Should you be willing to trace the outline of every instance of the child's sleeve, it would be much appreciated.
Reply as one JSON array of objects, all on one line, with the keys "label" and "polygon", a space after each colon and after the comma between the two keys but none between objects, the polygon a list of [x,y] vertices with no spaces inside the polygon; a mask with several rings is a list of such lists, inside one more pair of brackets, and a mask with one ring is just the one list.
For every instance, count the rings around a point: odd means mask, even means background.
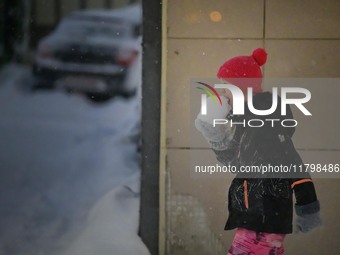
[{"label": "child's sleeve", "polygon": [[320,210],[320,206],[315,189],[313,181],[309,173],[306,171],[305,166],[300,156],[297,152],[290,138],[287,137],[286,141],[284,143],[285,153],[286,157],[285,158],[286,162],[283,162],[284,165],[290,165],[301,166],[303,167],[302,171],[298,173],[293,173],[297,175],[289,179],[291,188],[294,192],[296,200],[296,202],[294,206],[296,215],[295,226],[295,232],[301,232],[305,233],[318,227],[321,225]]},{"label": "child's sleeve", "polygon": [[300,232],[305,233],[310,231],[321,226],[322,222],[320,215],[320,205],[318,200],[316,194],[314,186],[312,179],[308,178],[304,178],[302,179],[295,179],[291,186],[292,186],[295,194],[296,200],[295,208],[296,218],[294,226],[294,230],[296,233]]},{"label": "child's sleeve", "polygon": [[212,149],[214,152],[218,161],[224,165],[226,166],[230,165],[233,166],[237,166],[239,162],[238,158],[239,146],[239,140],[238,135],[234,134],[232,138],[228,143],[225,149],[219,150],[214,146],[212,146]]},{"label": "child's sleeve", "polygon": [[[317,197],[313,181],[309,175],[308,173],[305,178],[293,179],[291,179],[291,187],[294,191],[295,196],[296,200],[296,205],[301,206],[312,203],[316,201],[317,201]],[[318,208],[314,208],[319,210],[319,206]]]}]

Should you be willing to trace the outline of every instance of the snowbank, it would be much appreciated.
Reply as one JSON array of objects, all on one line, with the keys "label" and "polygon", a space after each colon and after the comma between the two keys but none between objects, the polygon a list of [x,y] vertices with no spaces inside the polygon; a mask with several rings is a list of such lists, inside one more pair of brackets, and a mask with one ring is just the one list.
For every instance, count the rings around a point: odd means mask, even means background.
[{"label": "snowbank", "polygon": [[139,187],[140,179],[139,174],[135,174],[128,182],[121,186],[110,191],[97,202],[90,212],[86,222],[86,226],[76,239],[61,255],[94,255],[92,254],[109,255],[115,254],[124,255],[129,255],[133,254],[144,255],[150,254],[137,234],[139,218]]},{"label": "snowbank", "polygon": [[87,254],[96,255],[115,254],[119,255],[130,254],[149,254],[137,234],[139,209],[139,157],[136,150],[136,143],[130,138],[136,135],[136,127],[140,120],[140,102],[138,97],[128,100],[117,98],[101,105],[94,105],[81,95],[67,94],[60,91],[41,91],[31,93],[23,89],[30,85],[30,68],[23,66],[9,65],[0,72],[0,169],[1,173],[0,184],[0,255],[15,255],[19,254],[32,255]]}]

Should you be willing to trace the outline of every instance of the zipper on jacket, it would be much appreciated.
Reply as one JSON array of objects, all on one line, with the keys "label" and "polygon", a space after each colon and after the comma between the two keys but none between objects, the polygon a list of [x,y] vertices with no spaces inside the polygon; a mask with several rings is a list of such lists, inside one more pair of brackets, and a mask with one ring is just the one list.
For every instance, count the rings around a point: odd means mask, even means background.
[{"label": "zipper on jacket", "polygon": [[249,207],[248,192],[248,184],[247,180],[244,180],[243,187],[244,185],[244,200],[246,209],[250,208]]}]

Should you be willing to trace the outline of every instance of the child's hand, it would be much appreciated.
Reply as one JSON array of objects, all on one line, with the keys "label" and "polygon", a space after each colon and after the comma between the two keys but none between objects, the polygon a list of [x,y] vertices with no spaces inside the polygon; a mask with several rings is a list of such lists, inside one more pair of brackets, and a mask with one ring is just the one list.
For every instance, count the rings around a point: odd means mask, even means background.
[{"label": "child's hand", "polygon": [[301,206],[297,205],[295,207],[295,212],[296,210],[297,217],[295,221],[294,232],[297,233],[306,233],[321,226],[322,225],[322,221],[320,216],[319,207],[319,203],[320,202],[317,201],[313,202],[313,203]]},{"label": "child's hand", "polygon": [[227,116],[231,108],[227,102],[226,98],[222,96],[221,98],[222,102],[222,106],[218,103],[214,103],[211,98],[207,98],[207,114],[203,115],[199,112],[195,121],[195,126],[198,131],[200,131],[205,138],[210,144],[212,149],[219,150],[223,150],[228,148],[229,143],[233,136],[236,127],[231,127],[227,124],[217,124],[214,128],[213,123],[214,119],[225,119]]},{"label": "child's hand", "polygon": [[295,223],[295,233],[300,233],[298,232],[306,233],[321,226],[322,225],[322,221],[320,217],[320,213],[318,212],[316,213],[303,216],[298,216]]},{"label": "child's hand", "polygon": [[195,125],[196,129],[202,133],[202,134],[206,139],[206,140],[214,142],[219,142],[223,140],[225,138],[227,131],[226,125],[216,125],[214,128],[212,124],[211,124],[201,120],[198,117],[195,121]]},{"label": "child's hand", "polygon": [[210,98],[211,97],[207,98],[207,114],[202,116],[201,112],[197,115],[197,119],[208,123],[212,125],[213,125],[213,120],[216,119],[225,119],[231,109],[230,105],[228,103],[228,99],[223,96],[221,96],[222,106],[218,100],[216,103]]}]

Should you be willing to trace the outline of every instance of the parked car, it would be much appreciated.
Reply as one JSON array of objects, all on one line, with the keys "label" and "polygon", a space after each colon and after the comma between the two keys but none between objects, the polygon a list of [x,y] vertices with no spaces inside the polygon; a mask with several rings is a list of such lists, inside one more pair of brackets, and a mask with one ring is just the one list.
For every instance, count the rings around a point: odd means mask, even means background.
[{"label": "parked car", "polygon": [[75,12],[64,18],[59,24],[55,30],[39,41],[37,50],[33,67],[33,73],[36,78],[35,87],[54,87],[56,81],[62,79],[62,84],[69,90],[74,90],[86,93],[90,98],[97,99],[106,99],[116,94],[120,94],[127,97],[134,95],[139,85],[138,80],[130,77],[141,75],[140,71],[136,71],[136,67],[141,58],[141,35],[140,30],[142,17],[140,5],[134,5],[125,8],[110,10],[88,10]]}]

